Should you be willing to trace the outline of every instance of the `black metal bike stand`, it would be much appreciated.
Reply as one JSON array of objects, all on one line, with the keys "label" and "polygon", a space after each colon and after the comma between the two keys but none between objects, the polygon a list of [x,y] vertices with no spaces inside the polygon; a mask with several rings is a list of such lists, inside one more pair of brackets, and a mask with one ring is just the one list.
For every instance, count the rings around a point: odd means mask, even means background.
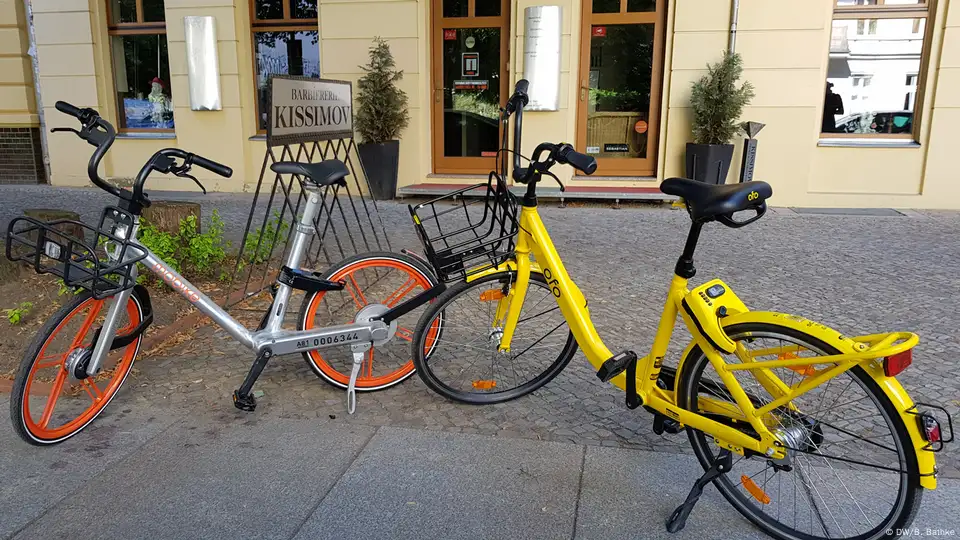
[{"label": "black metal bike stand", "polygon": [[683,529],[687,519],[693,508],[701,496],[705,486],[713,481],[718,477],[727,472],[732,468],[732,453],[726,449],[722,449],[719,453],[711,466],[695,483],[683,504],[676,509],[666,521],[666,527],[669,533],[675,533]]}]

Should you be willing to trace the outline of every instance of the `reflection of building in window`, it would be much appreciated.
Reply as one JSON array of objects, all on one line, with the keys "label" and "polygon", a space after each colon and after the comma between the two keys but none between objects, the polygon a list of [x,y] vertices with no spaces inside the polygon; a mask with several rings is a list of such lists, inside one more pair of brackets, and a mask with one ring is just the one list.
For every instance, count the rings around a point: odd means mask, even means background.
[{"label": "reflection of building in window", "polygon": [[112,0],[107,3],[111,54],[119,124],[121,131],[170,130],[174,128],[173,99],[169,84],[170,79],[163,0]]},{"label": "reflection of building in window", "polygon": [[287,75],[319,78],[320,72],[320,59],[316,0],[251,0],[252,36],[255,56],[257,109],[258,113],[258,130],[263,132],[266,128],[270,102],[269,79],[271,75]]},{"label": "reflection of building in window", "polygon": [[[824,132],[867,134],[881,133],[892,134],[912,134],[916,100],[922,66],[925,34],[928,22],[928,8],[926,4],[912,4],[897,0],[838,0],[834,15],[827,80],[832,85],[827,94],[827,101],[844,103],[843,112],[831,116],[827,106],[824,110]],[[830,97],[831,91],[838,97]]]}]

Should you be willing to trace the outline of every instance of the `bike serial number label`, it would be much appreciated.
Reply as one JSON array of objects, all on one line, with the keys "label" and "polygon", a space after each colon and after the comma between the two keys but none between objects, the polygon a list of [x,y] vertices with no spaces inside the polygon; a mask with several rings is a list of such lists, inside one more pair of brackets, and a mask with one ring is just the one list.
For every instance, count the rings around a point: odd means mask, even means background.
[{"label": "bike serial number label", "polygon": [[342,334],[331,336],[297,341],[296,345],[296,349],[314,349],[323,346],[350,342],[358,340],[359,336],[357,332],[348,332]]}]

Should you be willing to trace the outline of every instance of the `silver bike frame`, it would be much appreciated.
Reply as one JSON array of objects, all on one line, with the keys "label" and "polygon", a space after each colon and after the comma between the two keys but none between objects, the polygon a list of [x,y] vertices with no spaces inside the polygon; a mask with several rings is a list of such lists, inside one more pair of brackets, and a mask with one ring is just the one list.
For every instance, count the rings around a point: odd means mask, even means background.
[{"label": "silver bike frame", "polygon": [[[369,349],[374,341],[380,342],[391,337],[389,325],[379,320],[300,331],[282,329],[292,290],[288,285],[278,282],[278,290],[263,330],[250,331],[230,315],[149,249],[136,245],[126,249],[133,252],[129,258],[136,258],[142,253],[146,254],[142,264],[185,298],[239,342],[259,355],[268,348],[274,356],[339,346],[350,345],[354,353],[362,353]],[[310,238],[315,232],[313,222],[321,205],[318,191],[306,184],[305,191],[307,195],[305,209],[297,225],[286,264],[291,269],[299,268]],[[129,289],[115,295],[111,303],[99,339],[95,346],[87,371],[90,376],[98,374],[115,336],[117,323],[133,290]],[[114,231],[119,238],[136,238],[140,219],[136,217],[132,229]],[[137,278],[136,268],[132,268],[132,280]]]}]

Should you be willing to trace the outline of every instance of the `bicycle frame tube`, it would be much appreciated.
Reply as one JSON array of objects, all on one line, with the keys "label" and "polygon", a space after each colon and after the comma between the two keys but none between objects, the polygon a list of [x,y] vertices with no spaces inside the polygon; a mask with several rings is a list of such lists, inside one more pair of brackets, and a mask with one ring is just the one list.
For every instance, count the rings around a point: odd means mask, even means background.
[{"label": "bicycle frame tube", "polygon": [[[500,350],[507,352],[519,318],[530,275],[530,254],[534,256],[565,318],[581,349],[595,370],[614,355],[604,344],[593,324],[582,293],[568,274],[535,207],[523,207],[521,211],[519,235],[516,248],[517,280],[511,295]],[[751,418],[751,423],[762,435],[759,441],[740,431],[693,412],[677,407],[673,396],[655,386],[675,324],[681,299],[687,294],[687,280],[675,275],[670,285],[651,354],[638,361],[637,391],[646,405],[690,427],[707,432],[728,443],[730,447],[742,454],[744,448],[763,453],[772,446],[773,438],[758,417]],[[735,401],[749,413],[755,411],[742,388],[733,380]],[[621,389],[625,388],[626,374],[622,373],[610,381]],[[707,347],[709,360],[723,362],[721,357]],[[697,340],[704,339],[694,331]]]}]

